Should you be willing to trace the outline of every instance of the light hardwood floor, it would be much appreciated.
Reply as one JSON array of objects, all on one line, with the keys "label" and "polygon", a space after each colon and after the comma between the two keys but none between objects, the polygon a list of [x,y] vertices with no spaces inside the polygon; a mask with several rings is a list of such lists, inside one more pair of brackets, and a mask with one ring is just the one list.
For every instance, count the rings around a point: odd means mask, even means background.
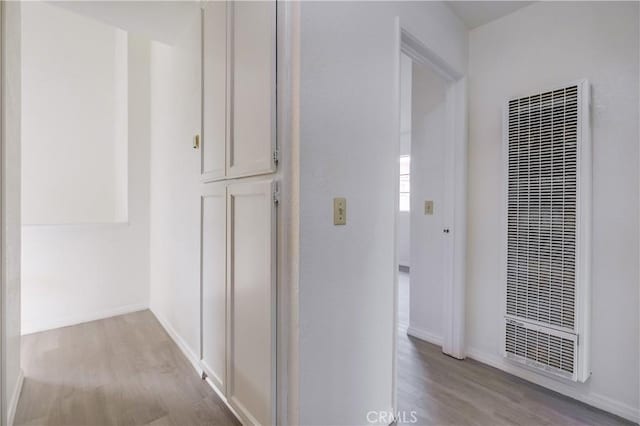
[{"label": "light hardwood floor", "polygon": [[[238,423],[211,388],[198,377],[190,364],[150,312],[145,311],[25,336],[22,349],[25,380],[16,415],[15,425],[53,425],[76,426],[126,425],[180,426],[199,425],[229,425]],[[401,274],[400,290],[399,377],[399,408],[408,422],[414,410],[419,425],[619,425],[630,424],[624,420],[526,382],[498,370],[471,360],[459,361],[442,354],[439,347],[407,336],[405,331],[408,323],[408,275]]]},{"label": "light hardwood floor", "polygon": [[444,355],[438,346],[407,336],[406,331],[409,320],[409,275],[401,272],[399,287],[398,401],[399,411],[405,413],[406,420],[411,420],[411,411],[415,411],[419,425],[481,425],[485,426],[504,425],[592,425],[596,426],[633,424],[622,419],[527,382],[499,370],[469,359],[462,361]]},{"label": "light hardwood floor", "polygon": [[25,336],[22,341],[22,358],[25,380],[17,409],[15,425],[50,425],[73,426],[131,425],[176,426],[201,425],[234,425],[239,423],[212,389],[202,380],[150,311],[144,311]]}]

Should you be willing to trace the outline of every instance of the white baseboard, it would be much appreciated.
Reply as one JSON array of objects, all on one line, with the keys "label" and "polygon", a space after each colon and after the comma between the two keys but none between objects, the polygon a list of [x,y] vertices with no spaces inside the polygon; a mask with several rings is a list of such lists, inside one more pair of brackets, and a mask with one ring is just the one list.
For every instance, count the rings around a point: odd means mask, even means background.
[{"label": "white baseboard", "polygon": [[199,376],[203,376],[202,375],[203,370],[200,364],[199,356],[195,353],[193,351],[179,334],[175,330],[169,322],[162,315],[158,314],[155,310],[151,309],[151,311],[163,327],[167,333],[172,339],[192,365],[197,372]]},{"label": "white baseboard", "polygon": [[[202,377],[204,370],[197,355],[193,352],[182,338],[165,318],[158,314],[155,310],[151,309],[151,311],[163,327],[168,334],[190,362],[194,368],[199,377]],[[237,419],[242,423],[242,419],[230,404],[226,397],[217,387],[208,376],[205,381],[208,383]]]},{"label": "white baseboard", "polygon": [[640,423],[640,409],[620,402],[598,394],[580,392],[580,390],[574,388],[569,384],[539,375],[532,371],[523,368],[509,362],[499,355],[487,353],[470,347],[466,352],[468,357],[501,370],[518,377],[564,395],[568,397],[621,417],[636,423]]},{"label": "white baseboard", "polygon": [[407,327],[407,334],[411,336],[439,346],[442,346],[443,341],[442,337],[428,331],[411,326]]},{"label": "white baseboard", "polygon": [[216,385],[210,378],[211,377],[207,377],[205,380],[218,396],[225,404],[227,407],[238,420],[242,423],[242,418],[238,413],[231,405],[224,394],[220,391]]},{"label": "white baseboard", "polygon": [[24,381],[24,373],[22,369],[20,369],[17,381],[8,407],[7,418],[7,425],[13,426],[15,418],[17,407],[19,400]]},{"label": "white baseboard", "polygon": [[50,319],[40,322],[22,322],[21,334],[25,335],[44,331],[64,327],[75,325],[116,316],[148,309],[148,303],[137,303],[104,310],[81,315],[75,315],[54,319]]}]

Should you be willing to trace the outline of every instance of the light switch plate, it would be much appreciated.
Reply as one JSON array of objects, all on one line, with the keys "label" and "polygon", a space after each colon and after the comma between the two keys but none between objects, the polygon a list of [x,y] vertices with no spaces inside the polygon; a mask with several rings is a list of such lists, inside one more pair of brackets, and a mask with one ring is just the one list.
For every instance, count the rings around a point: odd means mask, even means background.
[{"label": "light switch plate", "polygon": [[426,200],[424,204],[424,214],[427,215],[433,215],[434,204],[433,200]]},{"label": "light switch plate", "polygon": [[346,198],[334,198],[333,203],[333,207],[334,225],[346,225]]}]

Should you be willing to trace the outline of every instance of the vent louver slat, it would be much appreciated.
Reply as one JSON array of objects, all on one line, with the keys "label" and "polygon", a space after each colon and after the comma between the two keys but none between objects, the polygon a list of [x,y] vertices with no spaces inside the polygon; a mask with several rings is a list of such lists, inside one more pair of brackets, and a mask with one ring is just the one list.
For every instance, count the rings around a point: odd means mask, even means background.
[{"label": "vent louver slat", "polygon": [[577,86],[513,100],[509,103],[508,164],[507,314],[570,330],[575,330],[575,287],[577,150]]},{"label": "vent louver slat", "polygon": [[577,353],[578,318],[577,299],[578,214],[579,146],[581,120],[581,88],[577,84],[558,89],[510,100],[506,106],[507,130],[505,137],[507,161],[507,189],[506,302],[507,317],[505,348],[507,356],[564,376],[574,376]]},{"label": "vent louver slat", "polygon": [[535,329],[530,328],[525,324],[507,320],[506,329],[506,350],[507,356],[517,360],[529,363],[533,366],[544,369],[555,374],[567,377],[572,377],[575,370],[576,341],[572,339]]}]

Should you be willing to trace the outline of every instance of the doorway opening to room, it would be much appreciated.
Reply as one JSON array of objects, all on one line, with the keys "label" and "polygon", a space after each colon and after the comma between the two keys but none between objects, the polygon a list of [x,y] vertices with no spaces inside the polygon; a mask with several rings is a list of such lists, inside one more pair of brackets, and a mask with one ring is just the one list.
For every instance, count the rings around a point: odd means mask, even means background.
[{"label": "doorway opening to room", "polygon": [[396,241],[398,265],[398,325],[400,334],[404,333],[409,329],[410,307],[411,241],[411,159],[412,113],[412,85],[413,63],[412,59],[404,53],[401,55],[400,74],[400,138],[399,161],[399,172],[398,176],[399,188],[397,211],[397,226]]},{"label": "doorway opening to room", "polygon": [[276,393],[285,386],[277,377],[281,371],[276,335],[287,328],[277,311],[278,263],[287,266],[277,224],[287,202],[285,188],[288,159],[284,131],[276,133],[277,120],[286,120],[286,113],[276,114],[278,92],[285,102],[285,77],[276,92],[276,63],[288,50],[285,20],[275,20],[289,8],[274,2],[31,2],[16,4],[19,15],[11,35],[21,42],[17,63],[22,100],[18,107],[22,132],[12,146],[22,148],[22,158],[11,165],[15,171],[18,212],[15,229],[21,229],[20,280],[15,332],[15,372],[20,371],[10,409],[16,425],[38,422],[58,424],[277,424],[282,412]]},{"label": "doorway opening to room", "polygon": [[399,110],[398,185],[396,223],[396,337],[394,351],[394,404],[397,416],[414,416],[419,420],[428,421],[426,399],[415,397],[415,390],[423,381],[424,368],[442,353],[463,360],[464,312],[464,219],[466,151],[465,81],[425,45],[404,30],[400,30],[400,43],[398,76]]}]

